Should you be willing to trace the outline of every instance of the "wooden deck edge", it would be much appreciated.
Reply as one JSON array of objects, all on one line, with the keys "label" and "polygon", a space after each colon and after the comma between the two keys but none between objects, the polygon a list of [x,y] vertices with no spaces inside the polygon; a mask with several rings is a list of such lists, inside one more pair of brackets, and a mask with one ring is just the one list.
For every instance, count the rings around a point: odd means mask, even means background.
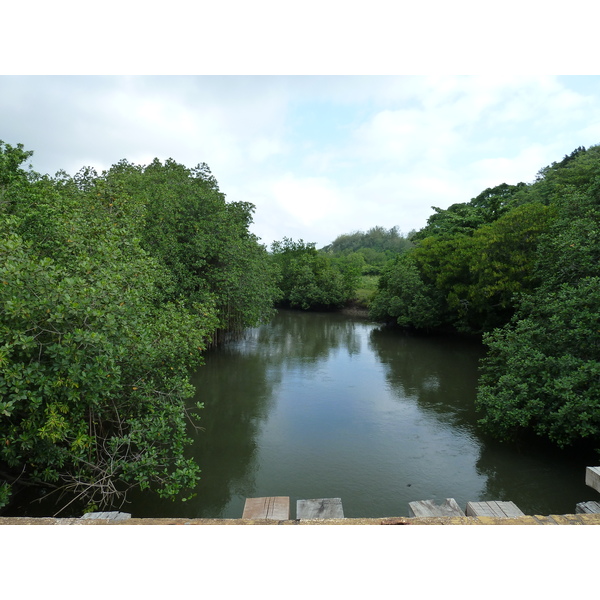
[{"label": "wooden deck edge", "polygon": [[600,514],[566,514],[568,515],[526,516],[510,518],[486,517],[430,517],[420,518],[398,517],[289,520],[280,521],[268,519],[196,519],[174,518],[132,518],[120,521],[104,519],[10,517],[0,517],[0,525],[77,525],[88,526],[101,525],[120,526],[143,525],[219,525],[223,526],[232,525],[600,525]]}]

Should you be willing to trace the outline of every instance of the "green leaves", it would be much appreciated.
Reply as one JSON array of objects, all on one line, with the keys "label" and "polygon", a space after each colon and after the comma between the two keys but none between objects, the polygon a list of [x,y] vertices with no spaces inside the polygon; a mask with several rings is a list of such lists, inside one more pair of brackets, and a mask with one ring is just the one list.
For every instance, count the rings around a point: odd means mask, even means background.
[{"label": "green leaves", "polygon": [[412,237],[417,245],[386,266],[380,278],[379,289],[371,305],[372,318],[393,321],[402,326],[424,328],[449,326],[467,332],[483,333],[490,350],[483,362],[477,405],[482,414],[481,424],[490,434],[509,440],[530,431],[563,447],[587,439],[600,446],[600,189],[600,145],[589,149],[579,148],[561,161],[541,170],[535,184],[511,186],[505,184],[486,190],[468,203],[451,205],[447,210],[437,209],[425,228]]},{"label": "green leaves", "polygon": [[379,279],[378,291],[370,306],[370,314],[372,319],[383,321],[393,319],[399,326],[426,329],[433,328],[441,323],[441,306],[435,300],[435,296],[431,294],[431,290],[424,282],[412,254],[407,253],[398,257],[386,267]]},{"label": "green leaves", "polygon": [[542,290],[524,299],[521,308],[510,324],[487,335],[484,340],[489,347],[489,353],[483,362],[477,406],[484,414],[481,423],[486,429],[498,437],[509,439],[528,429],[562,446],[571,445],[579,440],[589,438],[600,441],[600,316],[597,308],[600,304],[600,277],[583,278],[577,285],[564,284],[555,292],[548,293]]},{"label": "green leaves", "polygon": [[280,299],[282,303],[305,310],[343,306],[345,302],[352,298],[358,282],[358,273],[351,262],[341,265],[341,269],[335,267],[328,255],[316,251],[314,243],[304,243],[302,239],[296,242],[288,238],[284,238],[281,242],[277,241],[272,244],[272,260],[279,274]]},{"label": "green leaves", "polygon": [[26,181],[28,174],[19,166],[34,154],[32,151],[25,151],[23,145],[19,144],[15,147],[0,140],[0,193],[10,186],[16,186],[16,184]]},{"label": "green leaves", "polygon": [[559,164],[545,170],[538,184],[552,190],[550,210],[553,218],[540,237],[532,276],[537,283],[530,293],[521,297],[517,313],[509,324],[486,337],[490,349],[483,365],[478,405],[483,414],[482,425],[499,438],[512,438],[524,431],[531,431],[561,446],[571,445],[585,439],[600,445],[600,268],[598,183],[589,174],[598,171],[600,154],[597,147],[585,152],[580,149]]},{"label": "green leaves", "polygon": [[266,250],[248,230],[254,208],[251,204],[242,202],[227,203],[207,165],[203,163],[191,170],[170,159],[163,164],[155,159],[149,166],[138,169],[125,163],[116,164],[106,175],[103,181],[107,187],[123,186],[133,198],[142,199],[145,207],[144,219],[139,229],[141,246],[167,270],[168,276],[162,288],[165,300],[185,302],[189,308],[193,303],[200,303],[208,310],[214,310],[220,330],[238,329],[255,325],[271,316],[273,301],[276,291],[274,277]]},{"label": "green leaves", "polygon": [[[205,164],[191,171],[169,159],[164,165],[157,160],[145,169],[122,161],[100,176],[91,169],[84,169],[72,179],[62,172],[56,178],[24,176],[17,163],[30,154],[0,144],[0,193],[11,202],[0,203],[0,460],[4,470],[30,482],[51,482],[83,503],[104,507],[121,500],[129,487],[139,486],[169,498],[192,493],[201,470],[185,456],[189,416],[187,403],[194,393],[188,374],[201,363],[202,352],[220,327],[244,327],[268,316],[274,291],[266,250],[247,231],[253,207],[244,203],[227,204]],[[5,484],[0,491],[0,503],[7,497]]]}]

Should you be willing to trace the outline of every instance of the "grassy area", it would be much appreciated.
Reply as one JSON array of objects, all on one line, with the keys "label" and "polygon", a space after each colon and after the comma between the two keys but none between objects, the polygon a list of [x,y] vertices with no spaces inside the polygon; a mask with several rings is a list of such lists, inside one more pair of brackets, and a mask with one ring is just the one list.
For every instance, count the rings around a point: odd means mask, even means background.
[{"label": "grassy area", "polygon": [[367,276],[362,276],[359,286],[356,292],[356,300],[357,304],[366,307],[368,307],[377,289],[377,285],[379,277],[375,275],[371,275]]}]

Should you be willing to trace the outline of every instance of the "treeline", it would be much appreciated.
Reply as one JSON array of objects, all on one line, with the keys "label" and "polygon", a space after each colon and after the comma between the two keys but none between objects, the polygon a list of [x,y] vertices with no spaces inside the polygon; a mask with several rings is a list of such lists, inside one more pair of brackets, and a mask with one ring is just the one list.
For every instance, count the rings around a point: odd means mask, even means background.
[{"label": "treeline", "polygon": [[485,429],[505,440],[531,431],[563,447],[586,439],[600,446],[600,146],[581,148],[540,171],[532,184],[499,185],[466,202],[435,210],[424,229],[403,236],[396,227],[343,234],[318,251],[314,244],[285,238],[266,249],[249,230],[254,208],[250,203],[227,201],[205,163],[190,169],[170,159],[143,166],[121,161],[100,175],[88,167],[71,177],[62,171],[51,177],[23,169],[32,152],[0,142],[0,509],[19,485],[40,485],[90,508],[118,505],[132,486],[155,491],[164,498],[189,497],[201,475],[198,465],[186,458],[186,423],[199,415],[186,407],[194,393],[188,374],[202,363],[202,352],[224,332],[237,331],[269,319],[276,305],[306,310],[339,308],[357,299],[360,286],[379,281],[369,309],[373,319],[419,330],[449,330],[481,335],[489,350],[483,364],[477,403]]},{"label": "treeline", "polygon": [[283,240],[274,242],[271,247],[271,259],[278,273],[279,289],[278,305],[309,310],[340,308],[353,296],[360,273],[360,266],[354,261],[350,260],[334,264],[328,256],[317,250],[314,243],[306,243],[302,240],[296,241],[285,237]]},{"label": "treeline", "polygon": [[[366,305],[369,298],[375,291],[377,276],[391,259],[414,245],[409,238],[400,233],[396,226],[388,230],[381,227],[375,227],[365,232],[355,232],[338,236],[332,243],[318,250],[314,243],[306,243],[302,240],[295,241],[288,238],[272,243],[270,254],[279,276],[279,294],[278,305],[307,310],[323,310],[340,308],[352,303]],[[371,288],[364,290],[360,287]]]},{"label": "treeline", "polygon": [[244,202],[227,202],[205,163],[191,170],[171,160],[141,166],[122,161],[100,175],[87,167],[72,177],[61,171],[53,177],[22,168],[33,152],[0,143],[0,508],[19,485],[40,485],[90,508],[119,505],[129,487],[138,486],[171,498],[192,492],[199,478],[199,466],[186,458],[186,422],[198,416],[185,408],[195,391],[189,380],[189,372],[201,363],[202,352],[223,331],[239,330],[270,318],[278,292],[275,266],[264,248],[248,230],[254,206]]},{"label": "treeline", "polygon": [[489,352],[483,362],[477,404],[482,414],[481,425],[494,436],[507,440],[532,432],[563,447],[586,440],[600,448],[600,145],[586,149],[582,147],[539,171],[533,184],[503,185],[488,189],[469,202],[453,205],[445,210],[436,208],[425,227],[411,236],[416,245],[395,258],[383,270],[371,308],[371,318],[421,330],[445,329],[482,335]]},{"label": "treeline", "polygon": [[338,236],[332,243],[324,247],[320,250],[335,259],[346,258],[355,260],[360,267],[362,275],[379,275],[387,263],[396,256],[409,248],[413,245],[409,238],[416,232],[411,232],[406,236],[402,234],[397,226],[388,229],[378,226],[372,228],[365,232],[358,231]]}]

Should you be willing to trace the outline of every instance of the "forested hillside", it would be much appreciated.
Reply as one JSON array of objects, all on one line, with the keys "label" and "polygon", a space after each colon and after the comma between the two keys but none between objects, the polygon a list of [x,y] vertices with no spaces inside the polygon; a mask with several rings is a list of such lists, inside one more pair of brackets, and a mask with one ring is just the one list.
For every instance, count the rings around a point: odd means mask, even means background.
[{"label": "forested hillside", "polygon": [[488,189],[469,202],[435,210],[426,227],[412,236],[415,246],[397,257],[384,268],[370,312],[374,319],[423,330],[442,329],[481,334],[490,351],[483,363],[477,405],[483,416],[481,422],[488,432],[505,440],[532,432],[561,446],[588,441],[600,447],[600,145],[586,149],[582,147],[539,171],[533,184],[503,185]]},{"label": "forested hillside", "polygon": [[25,170],[22,166],[32,152],[0,142],[0,508],[15,488],[42,484],[58,496],[66,492],[89,507],[117,505],[130,486],[152,489],[165,498],[190,493],[199,478],[199,466],[185,457],[187,419],[186,402],[194,393],[188,374],[201,363],[202,352],[221,331],[245,328],[270,317],[277,291],[274,271],[266,250],[249,231],[253,205],[226,202],[206,164],[191,170],[171,160],[141,166],[122,161],[101,175],[86,167],[73,177],[61,172],[52,177]]},{"label": "forested hillside", "polygon": [[378,275],[387,262],[413,245],[409,238],[416,232],[411,232],[405,237],[396,226],[388,229],[379,226],[372,228],[365,232],[356,232],[340,235],[331,243],[320,250],[335,260],[352,259],[356,261],[360,267],[362,275]]}]

